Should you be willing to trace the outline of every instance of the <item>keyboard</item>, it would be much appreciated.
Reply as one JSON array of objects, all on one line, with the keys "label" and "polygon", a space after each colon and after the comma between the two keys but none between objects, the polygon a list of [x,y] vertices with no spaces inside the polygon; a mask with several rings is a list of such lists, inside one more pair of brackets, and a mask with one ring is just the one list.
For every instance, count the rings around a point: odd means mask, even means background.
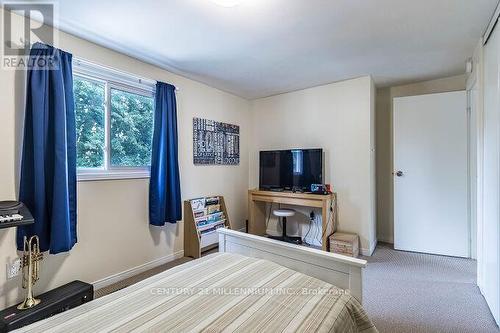
[{"label": "keyboard", "polygon": [[0,229],[5,228],[31,224],[35,222],[29,210],[23,203],[15,201],[0,201]]}]

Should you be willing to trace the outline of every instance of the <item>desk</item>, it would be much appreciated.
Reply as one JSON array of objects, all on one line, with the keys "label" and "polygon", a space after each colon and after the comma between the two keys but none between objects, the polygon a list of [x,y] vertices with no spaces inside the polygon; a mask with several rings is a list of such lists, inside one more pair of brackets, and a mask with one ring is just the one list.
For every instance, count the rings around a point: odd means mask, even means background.
[{"label": "desk", "polygon": [[337,223],[337,205],[336,194],[321,195],[306,193],[281,192],[254,190],[248,190],[248,209],[249,213],[248,228],[248,233],[262,236],[266,234],[266,207],[265,203],[275,203],[308,207],[321,208],[322,220],[322,248],[325,252],[329,250],[328,241],[328,237],[332,234]]}]

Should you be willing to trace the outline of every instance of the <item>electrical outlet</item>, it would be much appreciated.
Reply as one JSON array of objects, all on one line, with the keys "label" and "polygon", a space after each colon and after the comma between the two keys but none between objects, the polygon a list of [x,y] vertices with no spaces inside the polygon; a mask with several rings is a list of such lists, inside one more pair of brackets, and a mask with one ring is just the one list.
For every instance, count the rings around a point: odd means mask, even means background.
[{"label": "electrical outlet", "polygon": [[20,274],[21,268],[21,259],[19,258],[15,259],[12,264],[7,264],[7,279],[12,279]]}]

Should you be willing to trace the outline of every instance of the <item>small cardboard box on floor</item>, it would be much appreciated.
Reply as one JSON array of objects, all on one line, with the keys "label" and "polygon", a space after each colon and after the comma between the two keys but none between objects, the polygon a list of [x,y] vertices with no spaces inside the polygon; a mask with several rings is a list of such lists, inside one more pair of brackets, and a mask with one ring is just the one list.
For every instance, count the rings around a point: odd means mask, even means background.
[{"label": "small cardboard box on floor", "polygon": [[329,237],[330,247],[330,252],[344,255],[354,257],[358,257],[359,253],[359,238],[357,234],[344,233],[340,232],[336,232]]}]

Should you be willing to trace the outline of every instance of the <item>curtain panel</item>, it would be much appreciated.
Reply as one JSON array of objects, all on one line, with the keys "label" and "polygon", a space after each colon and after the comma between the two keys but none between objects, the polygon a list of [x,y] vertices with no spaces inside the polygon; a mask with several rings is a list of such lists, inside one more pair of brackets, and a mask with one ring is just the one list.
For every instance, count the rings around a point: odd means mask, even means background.
[{"label": "curtain panel", "polygon": [[21,170],[21,178],[19,199],[30,209],[35,220],[33,225],[18,227],[17,232],[17,246],[20,251],[23,247],[23,237],[37,235],[40,240],[40,248],[53,254],[69,251],[77,241],[76,214],[76,139],[72,68],[72,54],[41,43],[36,43],[31,50],[27,76],[26,103]]},{"label": "curtain panel", "polygon": [[149,216],[151,225],[162,226],[166,223],[175,223],[182,219],[182,212],[178,158],[178,146],[177,117],[175,87],[169,84],[158,82],[156,86],[154,127],[149,195]]}]

